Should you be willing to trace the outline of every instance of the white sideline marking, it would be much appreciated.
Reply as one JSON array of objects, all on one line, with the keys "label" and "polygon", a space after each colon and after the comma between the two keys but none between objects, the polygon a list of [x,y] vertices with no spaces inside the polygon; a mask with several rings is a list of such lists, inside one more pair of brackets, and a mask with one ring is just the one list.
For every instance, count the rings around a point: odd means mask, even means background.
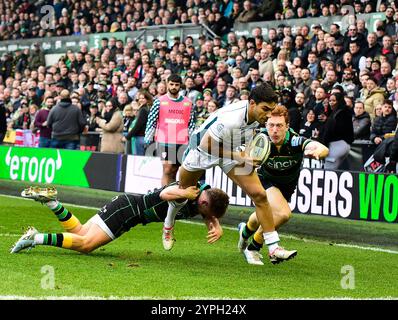
[{"label": "white sideline marking", "polygon": [[[394,250],[386,249],[375,247],[365,247],[357,245],[340,243],[333,243],[333,246],[344,247],[362,250],[372,251],[379,252],[394,254],[398,254],[398,251]],[[303,238],[297,237],[296,236],[280,234],[280,237],[283,238],[300,241],[321,244],[330,245],[330,242]],[[68,206],[72,206],[80,208],[95,210],[99,210],[101,208],[79,205],[62,202],[62,204]],[[185,220],[178,220],[178,222],[189,224],[203,225],[202,223],[193,221]],[[11,198],[20,199],[28,201],[32,201],[33,200],[20,197],[8,195],[0,195],[1,196]],[[223,226],[223,229],[237,231],[236,227]],[[12,234],[0,234],[0,238],[2,236],[17,236]],[[1,299],[1,294],[0,297]]]},{"label": "white sideline marking", "polygon": [[121,296],[123,297],[115,296],[106,297],[98,296],[31,296],[9,295],[0,295],[0,300],[153,300],[155,304],[158,299],[162,300],[166,299],[177,300],[240,300],[265,300],[263,299],[272,300],[398,300],[398,297],[394,297],[388,296],[386,297],[368,298],[336,297],[328,297],[316,298],[312,297],[288,298],[264,298],[252,297],[241,299],[243,298],[229,297],[196,297],[192,296],[176,297],[157,297],[135,296]]}]

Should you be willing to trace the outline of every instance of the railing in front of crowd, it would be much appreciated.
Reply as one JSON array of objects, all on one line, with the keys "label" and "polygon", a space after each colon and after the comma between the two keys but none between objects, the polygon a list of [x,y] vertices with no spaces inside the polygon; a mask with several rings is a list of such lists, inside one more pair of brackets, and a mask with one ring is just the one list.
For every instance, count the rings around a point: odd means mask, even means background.
[{"label": "railing in front of crowd", "polygon": [[368,32],[376,32],[377,23],[386,19],[384,12],[378,12],[374,13],[352,15],[351,13],[344,16],[333,16],[312,18],[308,17],[299,19],[290,19],[266,21],[260,21],[245,23],[234,22],[234,32],[238,37],[242,36],[251,37],[251,30],[259,26],[262,30],[262,35],[268,35],[269,28],[273,28],[277,29],[279,25],[284,25],[292,27],[292,34],[295,34],[297,27],[306,25],[312,30],[313,25],[319,25],[327,31],[329,31],[328,27],[332,24],[336,24],[340,26],[341,33],[344,34],[350,24],[356,23],[354,22],[360,19],[365,21],[365,24]]},{"label": "railing in front of crowd", "polygon": [[[182,41],[187,35],[192,36],[195,45],[200,35],[205,35],[212,39],[216,36],[205,24],[193,24],[167,25],[141,27],[136,31],[105,33],[99,33],[84,35],[38,38],[0,41],[0,54],[6,52],[12,52],[18,49],[32,49],[35,43],[39,43],[45,54],[64,53],[68,50],[79,51],[81,45],[85,45],[91,48],[98,48],[102,38],[108,38],[113,37],[125,41],[132,39],[136,43],[140,42],[151,43],[153,39],[166,40],[171,44],[174,43],[174,38],[179,37]],[[349,14],[345,16],[337,16],[297,19],[276,20],[268,21],[260,21],[245,23],[241,23],[235,22],[233,30],[238,36],[251,36],[251,30],[256,27],[260,27],[264,36],[268,35],[269,28],[276,28],[281,24],[291,26],[294,35],[296,26],[308,25],[310,27],[316,24],[323,26],[329,26],[333,23],[340,25],[343,33],[349,24],[354,23],[355,19],[353,15]],[[378,13],[362,14],[356,15],[356,19],[361,19],[365,20],[368,31],[371,32],[375,31],[377,22],[385,19],[385,13],[376,12]]]},{"label": "railing in front of crowd", "polygon": [[169,25],[142,27],[136,31],[105,33],[99,33],[86,35],[53,37],[25,39],[0,41],[0,54],[6,52],[12,52],[18,49],[33,49],[35,43],[39,43],[42,49],[45,54],[64,53],[68,50],[79,51],[81,46],[85,45],[91,48],[99,48],[101,44],[101,39],[114,37],[118,40],[125,42],[131,39],[137,44],[144,42],[148,44],[155,38],[161,41],[166,40],[171,44],[174,43],[176,36],[183,40],[187,35],[191,36],[196,44],[199,36],[203,34],[213,39],[215,34],[203,25],[189,24],[183,25]]}]

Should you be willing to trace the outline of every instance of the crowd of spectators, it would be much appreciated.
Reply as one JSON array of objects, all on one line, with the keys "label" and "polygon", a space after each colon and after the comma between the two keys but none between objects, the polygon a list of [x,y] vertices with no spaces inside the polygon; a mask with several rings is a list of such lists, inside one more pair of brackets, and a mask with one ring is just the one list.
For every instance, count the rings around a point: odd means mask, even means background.
[{"label": "crowd of spectators", "polygon": [[[79,132],[101,132],[111,140],[123,137],[124,143],[133,137],[130,131],[134,129],[134,138],[143,138],[145,125],[142,116],[138,122],[135,115],[144,105],[143,114],[147,114],[154,99],[166,93],[166,78],[174,72],[183,78],[183,94],[192,100],[196,109],[196,120],[198,126],[213,112],[239,100],[246,100],[252,88],[263,82],[269,82],[280,95],[280,102],[289,109],[291,127],[297,132],[330,145],[338,145],[337,157],[345,157],[344,151],[356,138],[380,145],[386,134],[392,134],[397,125],[398,93],[398,41],[397,37],[398,21],[394,2],[386,1],[381,8],[386,14],[386,20],[377,23],[375,32],[369,32],[363,20],[357,19],[343,31],[338,24],[296,27],[294,31],[282,21],[277,28],[270,28],[267,35],[258,27],[252,29],[250,37],[238,36],[228,26],[225,43],[219,35],[211,39],[201,35],[196,45],[192,37],[176,38],[171,42],[155,39],[150,43],[135,44],[133,40],[124,42],[113,37],[102,37],[99,49],[82,45],[79,52],[68,51],[56,64],[46,66],[39,42],[33,50],[26,49],[4,54],[0,62],[0,108],[4,108],[8,128],[40,130],[42,147],[52,138],[44,116],[53,106],[64,102],[77,106],[83,113],[86,122]],[[69,34],[64,31],[71,27],[78,32],[95,32],[116,31],[144,25],[156,25],[159,16],[163,23],[175,23],[194,22],[193,16],[205,16],[208,24],[212,14],[218,26],[219,16],[236,21],[248,15],[252,7],[259,8],[250,20],[286,17],[293,10],[292,18],[300,15],[303,7],[306,16],[338,14],[341,6],[352,1],[315,1],[243,1],[241,10],[240,2],[226,1],[217,2],[201,0],[175,1],[84,1],[55,1],[51,4],[57,9],[56,35]],[[15,32],[17,22],[28,31],[26,37],[36,36],[32,33],[37,21],[35,14],[38,7],[27,1],[0,2],[1,36],[18,39],[20,32]],[[98,143],[98,135],[86,135],[81,147],[93,150]],[[354,2],[357,13],[375,9],[375,1]],[[123,152],[120,145],[104,143],[112,147],[101,150],[109,152]],[[264,15],[266,5],[276,5],[271,16]],[[112,30],[111,21],[119,23],[117,29]],[[315,14],[314,3],[321,9]],[[132,152],[131,148],[124,147],[125,152]],[[352,119],[347,125],[347,113]],[[337,127],[339,136],[333,135]],[[344,115],[345,121],[338,121]]]},{"label": "crowd of spectators", "polygon": [[[141,27],[190,23],[198,24],[203,23],[209,26],[217,35],[222,36],[231,31],[235,22],[242,23],[265,20],[284,20],[294,18],[299,18],[343,15],[347,13],[346,5],[352,5],[356,14],[363,13],[370,13],[376,11],[377,0],[359,0],[355,1],[347,0],[334,1],[326,0],[285,0],[281,1],[269,0],[219,0],[215,1],[207,0],[67,0],[40,0],[36,1],[26,0],[7,1],[0,0],[0,40],[12,40],[58,36],[82,35],[94,33],[125,31],[135,31]],[[379,11],[386,11],[389,5],[396,9],[396,1],[382,1]]]}]

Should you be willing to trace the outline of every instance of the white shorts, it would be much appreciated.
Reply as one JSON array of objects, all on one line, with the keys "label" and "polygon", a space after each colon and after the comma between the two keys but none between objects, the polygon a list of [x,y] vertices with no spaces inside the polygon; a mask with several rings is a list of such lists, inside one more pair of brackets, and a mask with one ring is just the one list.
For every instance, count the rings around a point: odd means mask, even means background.
[{"label": "white shorts", "polygon": [[109,228],[103,220],[99,215],[100,214],[97,214],[87,221],[87,223],[92,224],[92,223],[97,225],[98,226],[113,240],[116,238],[112,231]]},{"label": "white shorts", "polygon": [[226,174],[230,171],[237,165],[239,164],[238,161],[226,158],[222,158],[216,157],[198,149],[188,149],[184,155],[183,163],[182,164],[183,168],[189,171],[193,172],[197,171],[204,170],[217,166],[219,166]]}]

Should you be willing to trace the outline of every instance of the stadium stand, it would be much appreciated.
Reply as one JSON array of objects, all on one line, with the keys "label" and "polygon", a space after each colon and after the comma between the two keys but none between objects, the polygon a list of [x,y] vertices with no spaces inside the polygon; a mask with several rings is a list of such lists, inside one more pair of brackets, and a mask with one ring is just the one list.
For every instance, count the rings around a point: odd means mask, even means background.
[{"label": "stadium stand", "polygon": [[[398,111],[398,75],[397,71],[398,37],[398,6],[396,1],[308,1],[304,0],[282,1],[232,1],[188,0],[132,1],[128,0],[68,1],[1,1],[0,2],[0,41],[33,39],[35,45],[3,52],[0,62],[0,107],[5,111],[8,130],[21,129],[41,130],[34,125],[37,108],[46,108],[45,101],[51,96],[59,104],[59,93],[64,89],[68,90],[73,101],[81,110],[90,125],[90,107],[95,105],[104,117],[105,102],[112,99],[121,111],[135,101],[139,90],[146,90],[155,98],[165,93],[165,81],[170,73],[178,73],[183,79],[183,93],[195,102],[199,99],[201,123],[208,114],[207,107],[214,100],[221,109],[237,99],[247,99],[247,91],[267,80],[281,95],[281,100],[290,97],[288,108],[295,116],[298,129],[305,129],[308,110],[314,110],[319,122],[316,128],[320,130],[331,114],[328,98],[333,90],[343,92],[354,119],[354,101],[362,101],[373,122],[382,115],[375,114],[386,99],[392,101],[394,109]],[[194,39],[190,36],[175,37],[170,40],[155,38],[150,42],[136,42],[126,37],[120,39],[117,34],[151,28],[161,28],[170,24],[183,26],[187,24],[204,25],[209,32]],[[78,50],[67,49],[55,62],[46,62],[46,48],[42,46],[43,40],[54,37],[93,35],[99,36],[98,46],[82,44]],[[362,19],[361,14],[382,13],[382,18],[371,23]],[[316,24],[314,18],[331,22],[335,16],[345,23]],[[302,24],[292,27],[288,21],[299,18]],[[304,102],[298,102],[294,97],[300,92],[304,94]],[[250,34],[243,35],[239,27],[243,23]],[[96,127],[91,133],[97,136],[101,131]],[[267,28],[261,28],[262,23],[268,23]],[[322,135],[311,135],[315,138]]]}]

